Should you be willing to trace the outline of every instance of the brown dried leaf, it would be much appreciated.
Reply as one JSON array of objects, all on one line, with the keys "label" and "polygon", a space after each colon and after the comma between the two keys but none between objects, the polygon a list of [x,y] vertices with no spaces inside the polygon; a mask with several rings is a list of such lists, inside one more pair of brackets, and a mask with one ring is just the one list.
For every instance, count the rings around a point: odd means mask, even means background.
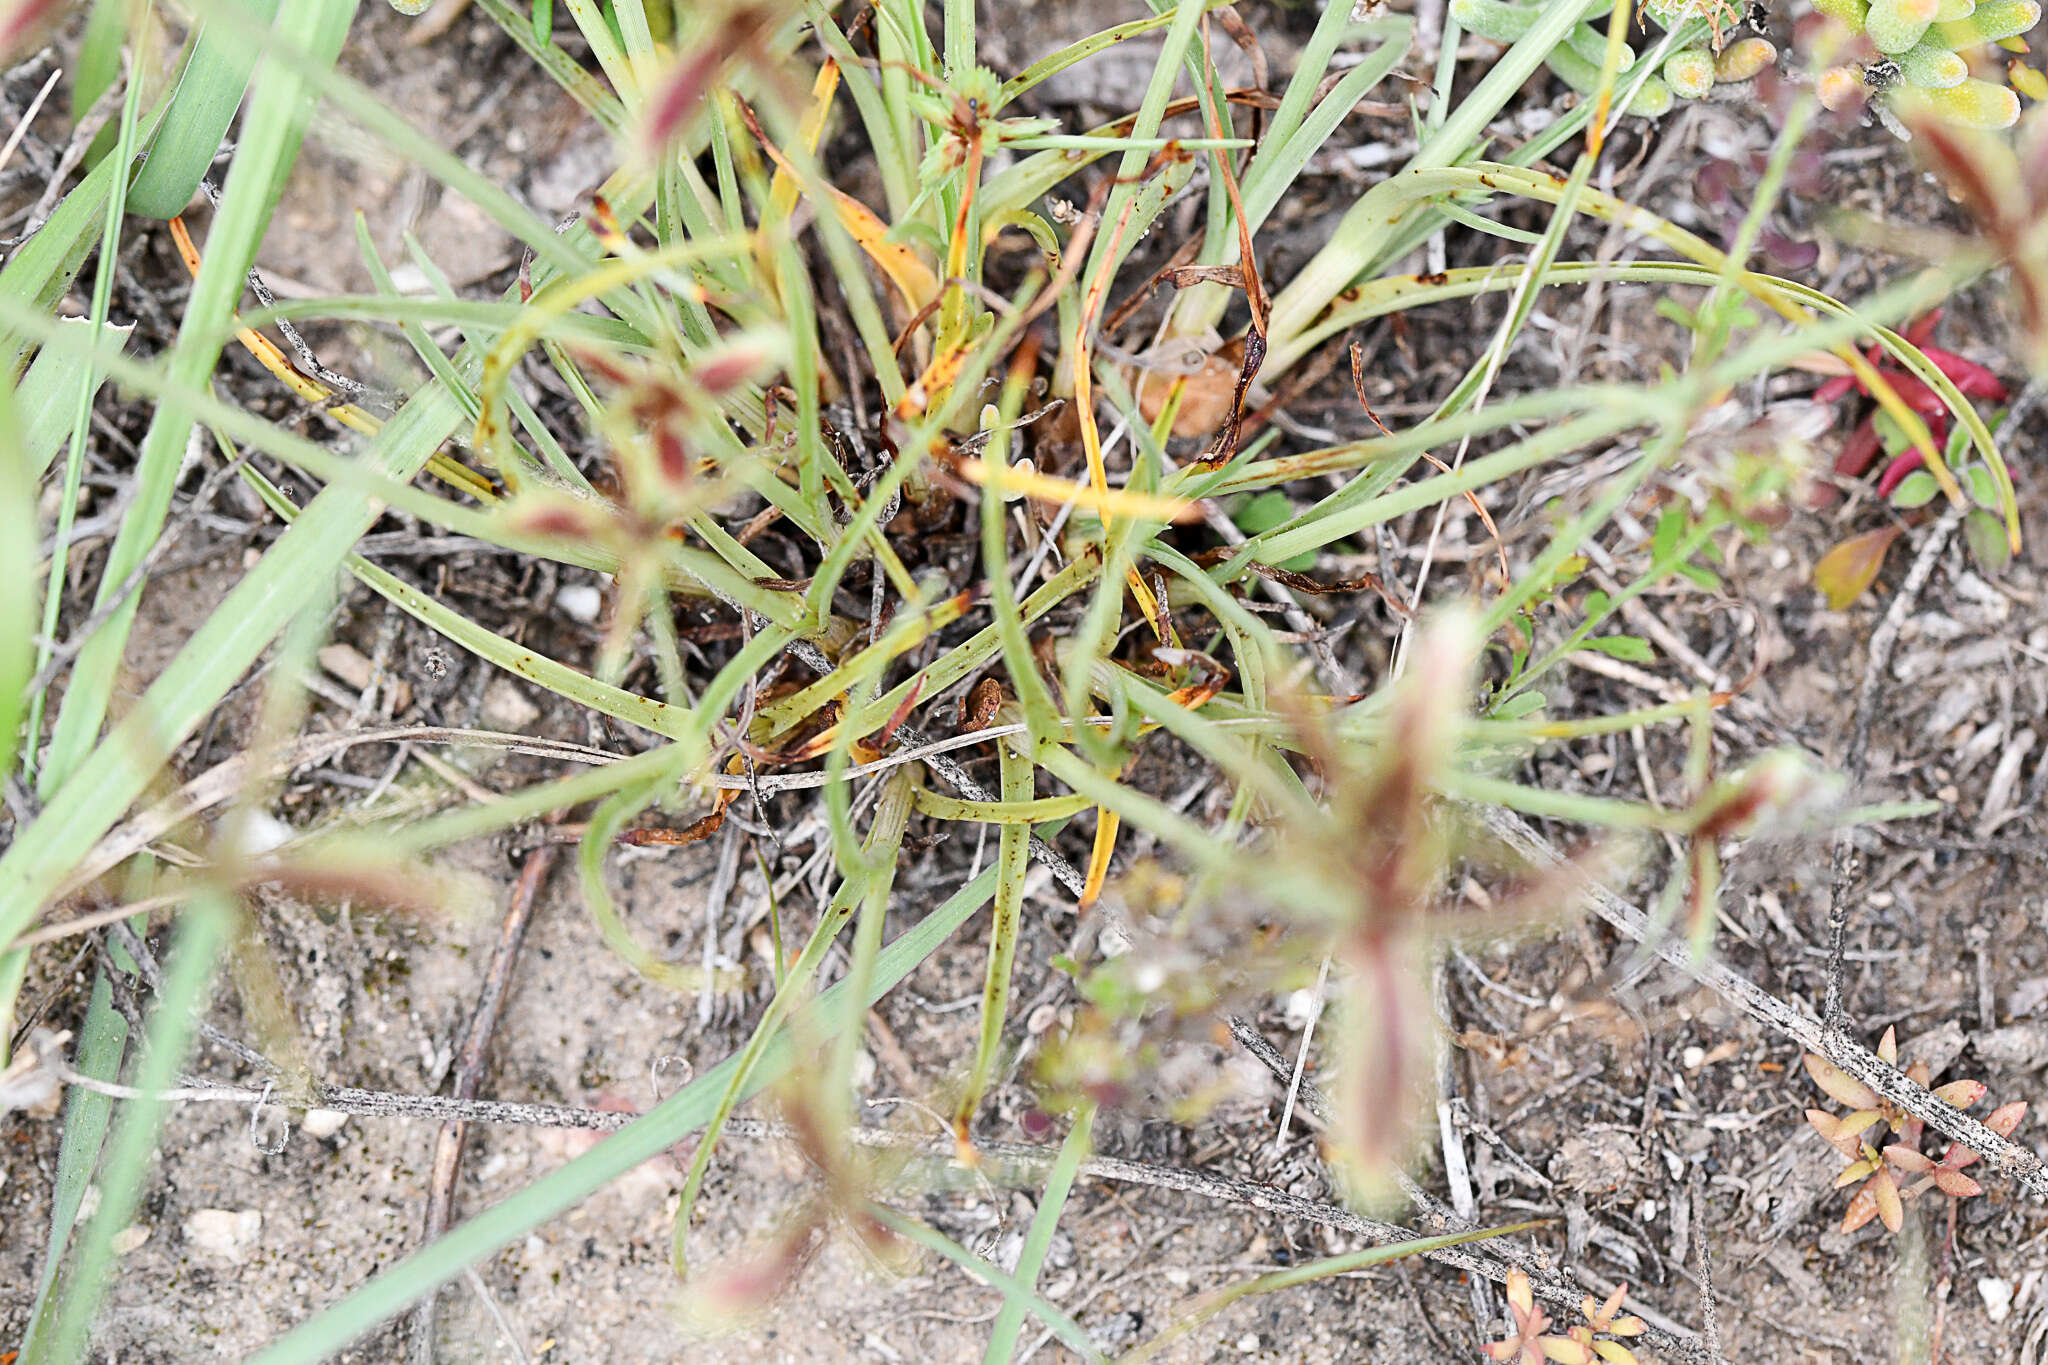
[{"label": "brown dried leaf", "polygon": [[1815,566],[1814,574],[1816,585],[1823,591],[1832,609],[1842,610],[1858,599],[1871,585],[1881,571],[1889,548],[1902,532],[1898,525],[1887,525],[1852,537],[1827,552]]}]

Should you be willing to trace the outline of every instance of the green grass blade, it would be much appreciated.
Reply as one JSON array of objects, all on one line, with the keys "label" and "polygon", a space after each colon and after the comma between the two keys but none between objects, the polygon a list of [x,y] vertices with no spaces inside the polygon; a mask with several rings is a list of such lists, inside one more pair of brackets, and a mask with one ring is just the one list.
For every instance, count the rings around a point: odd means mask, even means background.
[{"label": "green grass blade", "polygon": [[[244,130],[208,240],[206,256],[190,296],[168,372],[179,388],[200,389],[217,361],[220,345],[203,340],[219,332],[231,316],[312,111],[312,101],[294,67],[269,59],[258,76]],[[158,540],[194,418],[190,409],[174,399],[159,406],[142,445],[134,497],[107,557],[95,606],[105,606]],[[76,768],[99,733],[119,671],[140,593],[128,596],[78,653],[38,788],[46,796]],[[329,65],[337,56],[355,9],[354,0],[306,0],[289,8],[279,22],[278,37]]]},{"label": "green grass blade", "polygon": [[[1005,823],[1000,828],[998,862],[999,879],[992,918],[979,1036],[969,1078],[954,1115],[957,1135],[967,1137],[974,1115],[995,1071],[1010,994],[1012,965],[1020,929],[1024,888],[1029,866],[1030,826]],[[1029,800],[1033,793],[1035,768],[1029,754],[1035,749],[1028,738],[1012,737],[997,741],[1002,799],[1007,802]]]},{"label": "green grass blade", "polygon": [[[118,179],[118,159],[109,155],[69,192],[34,236],[10,254],[0,273],[0,297],[28,304],[41,314],[52,313],[75,279],[86,257],[99,242],[109,199]],[[32,344],[17,328],[0,329],[0,376],[16,376]],[[154,131],[163,109],[159,106],[138,126],[137,145],[143,145]]]},{"label": "green grass blade", "polygon": [[[198,728],[237,679],[383,511],[368,495],[349,488],[323,490],[205,621],[126,718],[86,756],[36,820],[0,858],[0,942],[25,929],[97,839],[146,788],[171,749]],[[455,428],[461,409],[446,391],[434,385],[421,393],[389,423],[364,458],[394,478],[410,478]]]},{"label": "green grass blade", "polygon": [[95,0],[79,45],[78,55],[73,68],[73,83],[69,107],[72,123],[77,124],[96,101],[120,78],[122,49],[127,35],[128,0]]},{"label": "green grass blade", "polygon": [[[9,940],[29,924],[95,842],[145,789],[170,749],[193,732],[320,583],[339,566],[355,542],[382,512],[377,500],[357,487],[330,487],[319,494],[191,638],[130,714],[80,765],[77,786],[66,785],[0,858],[0,943]],[[357,460],[364,468],[401,482],[411,479],[461,422],[461,406],[448,391],[433,383],[414,395]],[[455,365],[472,387],[483,361],[480,350],[459,355]],[[591,249],[587,230],[578,226],[568,234],[576,251]],[[637,212],[642,199],[621,195],[621,212]],[[546,283],[546,267],[536,270],[536,283]],[[9,312],[19,329],[25,318]]]},{"label": "green grass blade", "polygon": [[1469,153],[1487,126],[1579,19],[1579,5],[1554,4],[1540,16],[1527,34],[1497,59],[1485,76],[1423,144],[1401,172],[1374,186],[1348,211],[1329,241],[1273,300],[1268,372],[1278,374],[1302,354],[1294,342],[1329,302],[1373,262],[1412,206],[1405,201],[1405,178],[1413,172],[1452,164]]},{"label": "green grass blade", "polygon": [[[37,512],[39,470],[33,448],[16,436],[19,413],[15,395],[0,383],[0,582],[27,586],[35,582],[39,527]],[[35,594],[22,586],[0,594],[0,774],[12,774],[26,705],[25,692],[36,668],[36,629]],[[10,1031],[10,993],[0,989],[0,1052],[4,1052]],[[75,369],[51,381],[54,388],[76,373]]]},{"label": "green grass blade", "polygon": [[[1013,1274],[1020,1285],[1035,1291],[1037,1278],[1051,1243],[1079,1167],[1090,1149],[1095,1108],[1092,1104],[1080,1109],[1051,1169]],[[1019,1298],[1007,1298],[994,1324],[983,1359],[985,1365],[1007,1365],[1012,1359],[1028,1305]]]},{"label": "green grass blade", "polygon": [[1205,1297],[1195,1309],[1175,1320],[1166,1330],[1120,1360],[1118,1365],[1134,1365],[1150,1359],[1173,1341],[1181,1339],[1231,1305],[1247,1297],[1280,1290],[1399,1259],[1524,1231],[1537,1224],[1526,1223],[1473,1230],[1376,1246],[1280,1270],[1232,1286]]},{"label": "green grass blade", "polygon": [[[71,431],[74,407],[81,384],[91,383],[95,394],[106,379],[103,374],[87,379],[94,369],[87,355],[71,348],[59,347],[40,350],[20,380],[13,395],[20,436],[20,447],[31,482],[40,480]],[[104,327],[102,335],[117,353],[133,331],[133,325]],[[79,319],[61,319],[65,326],[90,330],[90,322]]]},{"label": "green grass blade", "polygon": [[[675,1218],[673,1258],[678,1274],[687,1272],[686,1243],[694,1207],[723,1125],[744,1097],[785,1020],[809,991],[828,951],[873,883],[882,878],[866,865],[896,864],[911,808],[906,791],[894,799],[879,803],[864,850],[841,864],[853,867],[821,914],[811,936],[774,995],[736,1064],[690,1162]],[[590,840],[586,840],[583,868],[586,889],[603,874],[593,864]],[[834,835],[851,841],[850,817],[842,804]],[[841,1022],[829,1012],[815,1026],[829,1029]],[[835,784],[832,794],[844,798],[844,784]]]},{"label": "green grass blade", "polygon": [[[51,1226],[28,1329],[20,1349],[25,1360],[39,1359],[39,1346],[54,1327],[61,1298],[57,1291],[65,1255],[112,1117],[113,1101],[109,1095],[76,1085],[68,1092],[57,1171],[52,1191]],[[108,980],[103,970],[95,978],[72,1064],[77,1073],[101,1082],[118,1082],[128,1034],[127,1021],[114,1006]]]},{"label": "green grass blade", "polygon": [[[1174,11],[1167,11],[1147,18],[1126,22],[1098,32],[1068,45],[1033,63],[1022,72],[1003,83],[995,106],[998,111],[1026,92],[1054,76],[1103,51],[1139,35],[1165,27],[1173,21]],[[1216,8],[1229,0],[1207,0],[1207,8]]]},{"label": "green grass blade", "polygon": [[1001,1293],[1006,1306],[1016,1306],[1020,1314],[1028,1311],[1051,1328],[1056,1336],[1085,1361],[1098,1362],[1104,1358],[1078,1323],[1045,1300],[1019,1278],[1000,1269],[926,1225],[906,1217],[889,1208],[870,1203],[868,1212],[892,1231],[936,1253],[970,1276]]},{"label": "green grass blade", "polygon": [[[127,195],[125,183],[117,176],[110,185],[88,323],[90,348],[84,365],[76,367],[69,394],[68,447],[49,569],[44,578],[40,629],[44,643],[37,647],[34,660],[38,669],[49,659],[58,625],[72,531],[81,490],[87,429],[100,382],[97,349],[107,322]],[[124,167],[132,162],[138,143],[141,81],[132,82],[124,93],[112,161]],[[43,732],[44,698],[40,691],[26,700],[28,709],[24,775],[36,777],[38,790],[46,790],[47,767],[40,774],[30,771],[36,755],[36,741]],[[136,10],[138,34],[147,34],[155,16],[147,4]],[[146,53],[149,45],[138,38],[138,47]]]},{"label": "green grass blade", "polygon": [[151,1166],[166,1103],[155,1096],[173,1084],[185,1062],[218,957],[236,913],[235,905],[216,892],[197,898],[184,913],[165,973],[163,991],[152,1016],[147,1050],[133,1080],[141,1096],[125,1101],[100,1180],[101,1200],[81,1239],[73,1279],[59,1306],[57,1320],[39,1356],[23,1358],[22,1365],[68,1364],[84,1359],[89,1329],[110,1278],[114,1261],[113,1238],[131,1222]]},{"label": "green grass blade", "polygon": [[[143,216],[165,220],[183,213],[212,162],[241,102],[259,53],[238,32],[203,22],[149,155],[129,190],[129,210]],[[225,0],[242,6],[252,22],[271,23],[276,13],[279,0]]]},{"label": "green grass blade", "polygon": [[[536,0],[532,17],[520,14],[503,0],[477,0],[478,7],[605,129],[616,136],[626,129],[626,112],[616,97],[551,40],[551,0]],[[550,11],[546,24],[542,20],[543,5]]]}]

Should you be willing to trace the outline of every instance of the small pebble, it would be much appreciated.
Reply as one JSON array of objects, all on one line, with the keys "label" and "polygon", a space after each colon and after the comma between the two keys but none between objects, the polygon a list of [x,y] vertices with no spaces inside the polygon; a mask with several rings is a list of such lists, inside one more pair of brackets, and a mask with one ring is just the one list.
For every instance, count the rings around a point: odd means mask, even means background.
[{"label": "small pebble", "polygon": [[1685,1047],[1681,1055],[1681,1061],[1684,1069],[1690,1072],[1697,1072],[1704,1063],[1705,1057],[1705,1051],[1697,1045]]},{"label": "small pebble", "polygon": [[2003,1322],[2010,1314],[2014,1298],[2014,1287],[2009,1281],[1995,1277],[1984,1277],[1977,1280],[1977,1289],[1984,1302],[1987,1317],[1993,1324]]},{"label": "small pebble", "polygon": [[148,1241],[151,1235],[151,1229],[139,1224],[131,1224],[114,1234],[110,1241],[110,1245],[115,1254],[124,1256],[138,1249]]},{"label": "small pebble", "polygon": [[483,719],[494,729],[507,732],[522,732],[541,718],[541,710],[511,678],[499,677],[491,682],[483,695],[481,709]]},{"label": "small pebble", "polygon": [[253,1210],[200,1209],[188,1216],[183,1225],[185,1237],[194,1249],[236,1265],[242,1264],[262,1230],[262,1213]]},{"label": "small pebble", "polygon": [[1296,1031],[1302,1030],[1317,1013],[1318,994],[1315,990],[1306,988],[1290,993],[1284,1004],[1284,1016],[1289,1027]]},{"label": "small pebble", "polygon": [[249,856],[273,851],[292,838],[294,832],[289,825],[268,811],[257,809],[248,812],[241,830],[240,851]]},{"label": "small pebble", "polygon": [[598,619],[602,604],[602,593],[594,584],[570,584],[560,588],[556,595],[556,604],[564,614],[579,622],[586,624],[594,623]]},{"label": "small pebble", "polygon": [[324,1139],[332,1136],[346,1124],[349,1115],[342,1112],[328,1109],[315,1109],[307,1112],[300,1126],[306,1134],[317,1139]]},{"label": "small pebble", "polygon": [[1249,1354],[1257,1352],[1260,1348],[1259,1338],[1254,1334],[1246,1334],[1237,1341],[1236,1346],[1241,1353]]}]

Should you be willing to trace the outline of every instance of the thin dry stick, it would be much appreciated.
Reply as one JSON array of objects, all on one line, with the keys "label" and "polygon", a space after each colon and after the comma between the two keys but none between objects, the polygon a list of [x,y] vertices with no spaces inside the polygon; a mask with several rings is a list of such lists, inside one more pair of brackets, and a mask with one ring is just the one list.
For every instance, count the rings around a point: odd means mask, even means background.
[{"label": "thin dry stick", "polygon": [[1286,1094],[1274,1141],[1274,1152],[1276,1157],[1285,1147],[1299,1090],[1305,1074],[1305,1068],[1314,1033],[1324,1005],[1324,995],[1330,964],[1330,955],[1326,952],[1322,958],[1312,995],[1310,1011],[1297,1049],[1295,1062],[1286,1089]]},{"label": "thin dry stick", "polygon": [[[1961,509],[1950,509],[1930,530],[1898,592],[1871,639],[1867,664],[1858,693],[1846,766],[1852,787],[1861,785],[1867,770],[1870,732],[1892,654],[1902,627],[1931,577],[1940,556],[1963,516]],[[1829,947],[1823,1016],[1829,1035],[1848,1044],[1844,998],[1845,957],[1851,881],[1858,869],[1850,830],[1845,828],[1834,839],[1830,860]]]},{"label": "thin dry stick", "polygon": [[1692,1207],[1692,1224],[1698,1264],[1701,1305],[1702,1334],[1710,1353],[1719,1354],[1719,1339],[1718,1310],[1713,1288],[1703,1179],[1700,1167],[1694,1164],[1690,1173],[1690,1196]]},{"label": "thin dry stick", "polygon": [[[1697,960],[1684,942],[1657,928],[1643,912],[1598,883],[1586,878],[1582,884],[1592,910],[1619,932],[1715,992],[1737,1008],[1835,1065],[1894,1105],[1984,1158],[1990,1166],[2034,1197],[2048,1203],[2048,1163],[1927,1090],[1873,1052],[1850,1039],[1834,1036],[1818,1019],[1800,1012],[1717,960]],[[1538,868],[1571,871],[1563,855],[1516,813],[1500,808],[1479,808],[1480,818],[1500,840]]]},{"label": "thin dry stick", "polygon": [[12,133],[0,149],[0,169],[4,169],[21,144],[47,98],[58,83],[63,73],[61,67],[53,70],[31,101]]},{"label": "thin dry stick", "polygon": [[[543,886],[556,858],[556,846],[542,845],[529,851],[512,891],[498,941],[494,947],[476,1007],[465,1026],[457,1052],[452,1094],[458,1100],[473,1100],[480,1088],[488,1045],[497,1023],[516,961]],[[455,1185],[468,1128],[466,1121],[444,1122],[436,1138],[422,1244],[430,1244],[445,1234],[452,1217]],[[435,1355],[435,1325],[439,1296],[438,1290],[420,1300],[413,1312],[409,1358],[413,1365],[432,1365]]]}]

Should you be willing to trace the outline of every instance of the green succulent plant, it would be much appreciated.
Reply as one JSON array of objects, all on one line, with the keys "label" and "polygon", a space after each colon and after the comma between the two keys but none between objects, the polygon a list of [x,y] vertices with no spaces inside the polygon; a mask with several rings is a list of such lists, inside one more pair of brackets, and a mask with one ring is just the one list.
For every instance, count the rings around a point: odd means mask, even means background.
[{"label": "green succulent plant", "polygon": [[1879,56],[1862,66],[1837,66],[1822,74],[1819,91],[1823,103],[1838,110],[1868,98],[1893,130],[1901,132],[1900,113],[1930,114],[1954,125],[2001,130],[2018,121],[2020,99],[2008,86],[1973,76],[1970,56],[1995,45],[2017,53],[2027,51],[2021,36],[2040,20],[2042,9],[2035,0],[1816,0],[1814,7],[1851,33],[1867,38]]},{"label": "green succulent plant", "polygon": [[[1641,55],[1625,44],[1616,89],[1625,91],[1640,84],[1628,112],[1655,119],[1670,111],[1678,99],[1701,99],[1716,85],[1750,80],[1777,60],[1777,48],[1763,37],[1733,38],[1733,31],[1744,23],[1745,9],[1726,0],[1652,0],[1641,7],[1640,15],[1668,33],[1701,20],[1708,26],[1709,40],[1669,50],[1662,44]],[[1453,0],[1449,13],[1464,29],[1499,42],[1514,42],[1530,30],[1542,6],[1505,0]],[[1608,37],[1583,21],[1546,57],[1546,64],[1563,81],[1581,94],[1591,94],[1598,83]],[[1586,17],[1597,17],[1608,6],[1596,3],[1586,7]]]}]

